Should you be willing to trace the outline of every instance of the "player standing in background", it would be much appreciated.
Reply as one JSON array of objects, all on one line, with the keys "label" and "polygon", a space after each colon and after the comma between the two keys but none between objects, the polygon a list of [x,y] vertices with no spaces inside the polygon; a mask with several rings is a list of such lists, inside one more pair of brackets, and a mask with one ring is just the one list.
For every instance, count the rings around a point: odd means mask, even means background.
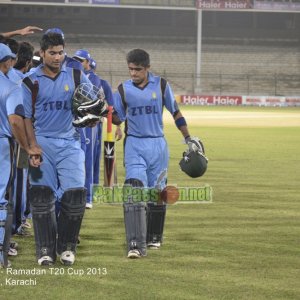
[{"label": "player standing in background", "polygon": [[[98,132],[98,136],[97,140],[98,146],[96,144],[95,146],[94,161],[95,159],[94,166],[94,184],[99,184],[100,167],[101,153],[101,146],[102,134],[102,130]],[[123,135],[122,130],[120,125],[117,125],[116,128],[115,134],[115,138],[117,141],[121,140]],[[92,72],[95,73],[96,73],[97,66],[97,62],[91,57],[90,62],[90,67]]]},{"label": "player standing in background", "polygon": [[[26,226],[31,227],[29,223],[25,222],[23,227],[22,220],[22,214],[24,217],[24,213],[26,206],[27,169],[23,169],[23,167],[18,166],[18,160],[17,158],[14,164],[14,176],[13,181],[14,191],[13,195],[14,211],[14,215],[12,227],[12,234],[25,235],[27,234],[26,230]],[[26,67],[23,67],[24,57],[30,56],[32,56],[33,47],[29,43],[23,42],[19,44],[17,41],[11,38],[3,38],[3,42],[8,45],[11,51],[15,54],[15,58],[11,59],[11,66],[9,70],[6,75],[9,79],[19,85],[21,85],[24,75],[19,69],[27,70]],[[23,157],[22,161],[26,161],[26,165],[28,165],[27,160],[27,153],[16,143],[14,149],[16,158],[21,152]],[[17,251],[18,243],[14,241],[10,241],[10,248],[8,254],[10,256],[15,256],[19,253]],[[29,57],[29,64],[32,59]]]},{"label": "player standing in background", "polygon": [[[102,142],[102,127],[103,129],[102,123],[99,123],[98,128],[98,133],[95,139],[94,152],[93,158],[94,162],[93,175],[93,180],[92,184],[98,185],[100,182],[100,169]],[[91,57],[89,61],[89,63],[90,71],[89,69],[90,76],[94,77],[93,74],[94,74],[99,78],[100,78],[96,73],[97,64],[95,60]],[[121,139],[122,135],[118,137],[118,134],[116,130],[116,135],[118,139]]]},{"label": "player standing in background", "polygon": [[34,49],[33,45],[27,42],[20,42],[19,45],[16,64],[15,63],[14,68],[21,79],[25,79],[25,74],[29,71],[32,65],[32,61]]},{"label": "player standing in background", "polygon": [[[0,42],[8,45],[11,50],[16,56],[15,58],[11,59],[11,67],[6,75],[9,79],[18,84],[21,85],[24,75],[22,73],[28,69],[28,62],[23,66],[24,62],[27,58],[33,48],[29,43],[25,42],[19,43],[15,40],[11,38],[17,35],[21,35],[24,36],[32,34],[37,31],[41,31],[41,28],[34,26],[27,26],[27,27],[10,32],[0,34]],[[17,168],[15,172],[13,172],[15,178],[13,178],[14,182],[13,184],[14,188],[14,219],[12,229],[12,234],[16,233],[20,235],[26,235],[27,233],[25,229],[31,225],[26,221],[26,217],[30,214],[30,210],[26,195],[27,189],[27,169]],[[22,153],[25,165],[28,165],[26,155],[22,148],[16,143],[15,151],[16,159],[15,165],[17,166],[19,158],[18,154]],[[17,256],[17,251],[18,243],[11,240],[10,243],[10,247],[8,253],[9,256]]]},{"label": "player standing in background", "polygon": [[[27,188],[28,166],[23,166],[17,162],[16,165],[15,179],[14,183],[15,193],[14,191],[15,199],[15,204],[14,227],[13,225],[14,233],[21,235],[27,235],[26,229],[31,227],[29,223],[26,220],[29,213],[28,208],[26,214],[25,213],[27,205]],[[25,73],[30,69],[34,48],[30,43],[26,42],[21,42],[18,47],[17,60],[13,68],[8,74],[9,78],[13,71],[15,75],[9,79],[16,80],[17,84],[21,85],[22,81],[25,77]],[[17,145],[16,152],[20,155],[25,155]],[[15,77],[17,74],[18,78]]]},{"label": "player standing in background", "polygon": [[[87,190],[86,208],[91,209],[93,205],[92,204],[93,197],[92,192],[92,186],[94,182],[94,178],[95,174],[94,171],[95,159],[95,152],[97,152],[97,148],[101,148],[102,122],[99,122],[95,127],[91,128],[87,127],[82,129],[82,142],[81,140],[82,148],[85,153],[85,169],[86,171],[85,186]],[[89,51],[82,49],[78,49],[72,58],[76,60],[81,63],[85,73],[93,85],[94,85],[100,88],[102,86],[100,79],[96,74],[91,71],[90,62],[91,57]],[[110,103],[112,106],[112,92],[109,86],[105,87],[102,87],[104,91],[105,97]],[[100,134],[100,143],[97,141]],[[98,170],[99,173],[99,167]]]},{"label": "player standing in background", "polygon": [[[10,264],[7,257],[10,241],[12,223],[13,207],[12,198],[13,196],[11,187],[13,164],[13,147],[14,145],[13,136],[17,141],[26,151],[31,158],[30,160],[33,165],[37,166],[36,156],[40,156],[42,152],[40,148],[29,144],[27,140],[23,117],[24,117],[24,110],[22,98],[22,92],[21,88],[6,77],[8,72],[11,67],[11,59],[16,57],[7,46],[1,43],[0,46],[0,84],[1,88],[0,93],[0,161],[1,165],[0,188],[0,267],[8,267]],[[9,195],[9,199],[5,198],[8,193]]]},{"label": "player standing in background", "polygon": [[[10,68],[6,74],[4,75],[7,77],[13,82],[20,85],[21,81],[20,77],[17,73],[17,72],[13,67],[15,64],[17,60],[17,56],[19,47],[19,43],[15,40],[11,38],[9,38],[1,37],[1,42],[5,44],[9,47],[11,51],[14,55],[14,57],[10,59]],[[8,256],[17,256],[18,254],[17,247],[18,249],[18,243],[15,241],[10,240],[10,246],[8,252]],[[15,227],[15,219],[16,197],[15,190],[11,193],[14,195],[13,200],[13,221],[11,225],[12,225],[12,234],[16,234]],[[16,187],[17,175],[15,169],[14,170],[12,180],[12,186]],[[14,143],[16,143],[13,148],[14,148],[15,154],[17,150],[17,144],[14,140]],[[14,168],[16,167],[14,162]]]},{"label": "player standing in background", "polygon": [[[127,61],[129,72],[131,79],[126,81],[118,87],[118,91],[114,95],[114,106],[115,112],[113,119],[116,124],[125,121],[125,140],[124,155],[126,174],[125,184],[140,188],[144,187],[162,189],[166,186],[169,155],[166,141],[164,137],[163,126],[163,108],[166,107],[173,117],[176,125],[187,142],[191,139],[189,133],[185,119],[179,109],[170,86],[164,79],[149,72],[150,66],[150,58],[148,53],[141,49],[134,49],[127,54]],[[164,224],[166,209],[166,205],[159,205],[150,201],[147,205],[142,200],[139,203],[133,202],[129,199],[124,199],[124,216],[127,244],[128,258],[138,258],[147,254],[147,247],[155,249],[159,249],[162,241]]]},{"label": "player standing in background", "polygon": [[[64,58],[64,40],[61,34],[51,33],[44,34],[40,42],[41,49],[40,53],[44,64],[23,81],[23,92],[25,112],[25,123],[31,145],[40,145],[43,151],[43,163],[37,168],[30,168],[29,175],[31,185],[28,194],[32,210],[33,225],[35,236],[37,261],[39,265],[52,265],[56,258],[56,254],[60,254],[60,261],[66,265],[74,264],[78,236],[85,208],[86,191],[84,187],[85,174],[84,163],[84,154],[81,148],[79,134],[72,125],[73,117],[71,109],[72,99],[75,88],[75,82],[73,78],[78,72],[62,65]],[[61,206],[57,221],[55,214],[55,200],[62,195]],[[87,77],[79,71],[79,83],[90,83]],[[32,117],[34,121],[34,129],[33,131]]]},{"label": "player standing in background", "polygon": [[27,73],[25,74],[25,78],[26,77],[35,72],[38,67],[39,69],[39,67],[42,63],[42,57],[41,59],[39,50],[35,50],[37,51],[34,51],[33,56],[31,62],[31,66]]},{"label": "player standing in background", "polygon": [[17,61],[17,57],[19,48],[19,43],[15,40],[11,38],[7,38],[2,42],[7,45],[16,56],[15,58],[11,59],[11,67],[7,74],[7,75],[9,78],[9,79],[18,84],[21,84],[20,76],[18,75],[16,69],[15,71],[14,67]]},{"label": "player standing in background", "polygon": [[[82,148],[85,152],[85,161],[86,177],[85,186],[87,189],[87,199],[86,208],[92,208],[92,203],[93,197],[92,190],[93,184],[99,184],[100,162],[101,150],[102,128],[102,122],[99,122],[96,126],[92,128],[88,127],[82,129]],[[74,54],[73,58],[79,61],[82,65],[85,73],[93,85],[99,88],[102,88],[104,92],[105,98],[107,101],[108,105],[113,106],[113,96],[111,88],[106,80],[101,79],[93,70],[91,66],[91,55],[87,50],[83,49],[79,49]],[[117,139],[121,139],[116,130]],[[93,59],[95,67],[97,66]]]}]

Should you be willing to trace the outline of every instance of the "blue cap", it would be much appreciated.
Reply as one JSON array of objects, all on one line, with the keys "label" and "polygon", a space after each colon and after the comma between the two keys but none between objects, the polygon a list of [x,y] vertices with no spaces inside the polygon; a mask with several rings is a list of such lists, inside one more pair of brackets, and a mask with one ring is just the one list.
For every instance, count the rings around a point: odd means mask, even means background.
[{"label": "blue cap", "polygon": [[51,28],[47,30],[46,31],[44,34],[45,35],[51,33],[53,33],[60,34],[64,40],[64,35],[63,31],[59,28]]},{"label": "blue cap", "polygon": [[97,65],[96,61],[92,58],[90,58],[90,64],[89,62],[90,67],[94,70],[96,69]]},{"label": "blue cap", "polygon": [[80,49],[76,51],[73,57],[76,58],[80,58],[78,59],[84,60],[86,59],[90,61],[91,57],[91,56],[88,51],[83,49]]},{"label": "blue cap", "polygon": [[10,48],[6,45],[2,43],[0,43],[0,62],[3,62],[9,59],[10,58],[16,58],[16,55],[13,53],[12,52]]}]

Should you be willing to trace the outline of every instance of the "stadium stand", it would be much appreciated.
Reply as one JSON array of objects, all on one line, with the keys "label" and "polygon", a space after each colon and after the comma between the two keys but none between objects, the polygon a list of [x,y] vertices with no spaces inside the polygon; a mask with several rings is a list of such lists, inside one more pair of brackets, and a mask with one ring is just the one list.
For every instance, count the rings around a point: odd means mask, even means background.
[{"label": "stadium stand", "polygon": [[[87,48],[97,61],[99,74],[110,82],[114,90],[121,81],[128,78],[125,56],[129,49],[140,47],[144,48],[150,53],[153,71],[167,78],[171,83],[175,93],[190,94],[200,90],[196,88],[197,32],[197,18],[194,10],[174,10],[119,8],[108,7],[94,8],[74,6],[28,6],[16,5],[8,6],[0,5],[1,26],[3,31],[11,27],[11,18],[17,18],[20,27],[30,24],[36,24],[43,28],[58,27],[62,28],[66,35],[68,55],[72,55],[78,48]],[[300,13],[280,13],[207,11],[203,13],[201,74],[200,79],[202,93],[211,94],[277,95],[287,95],[291,96],[300,94],[300,57],[299,53],[300,45],[299,33],[300,27]],[[30,40],[37,48],[39,36],[34,36]],[[181,5],[185,1],[165,0],[169,3]],[[187,9],[192,1],[185,0]]]},{"label": "stadium stand", "polygon": [[[300,81],[299,71],[300,67],[298,45],[284,41],[277,40],[278,45],[274,47],[274,40],[270,41],[271,47],[266,40],[263,46],[260,40],[243,43],[242,39],[234,44],[229,42],[204,39],[202,50],[202,67],[201,72],[202,92],[207,93],[240,93],[252,95],[262,94],[267,95],[297,95],[300,91]],[[134,47],[146,48],[151,56],[153,71],[164,76],[171,82],[176,93],[193,93],[195,81],[193,75],[195,71],[196,59],[196,41],[190,38],[182,39],[155,37],[129,36],[125,37],[97,36],[81,36],[77,35],[74,39],[70,37],[67,45],[68,53],[72,53],[80,47],[88,47],[97,61],[100,74],[112,83],[113,88],[117,87],[118,83],[128,77],[126,64],[124,58],[127,52]]]}]

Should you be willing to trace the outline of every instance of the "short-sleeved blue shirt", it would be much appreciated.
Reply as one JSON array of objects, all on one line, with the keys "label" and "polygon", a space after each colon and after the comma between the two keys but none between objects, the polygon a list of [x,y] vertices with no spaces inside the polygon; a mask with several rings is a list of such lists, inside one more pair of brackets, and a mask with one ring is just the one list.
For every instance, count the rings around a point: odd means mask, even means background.
[{"label": "short-sleeved blue shirt", "polygon": [[[34,85],[35,81],[38,83],[38,93],[36,99],[35,107],[33,116],[32,92],[24,82],[22,83],[25,112],[25,118],[34,118],[35,135],[40,136],[59,138],[72,138],[76,133],[76,131],[72,124],[73,116],[71,108],[72,102],[72,97],[75,89],[75,85],[73,77],[73,69],[68,67],[62,67],[62,68],[55,78],[51,78],[44,74],[42,66],[28,77]],[[89,79],[81,71],[80,83],[90,83]]]},{"label": "short-sleeved blue shirt", "polygon": [[162,97],[161,84],[161,77],[155,76],[149,72],[148,75],[148,83],[144,88],[140,88],[135,85],[132,80],[128,80],[123,83],[123,85],[127,107],[124,107],[119,90],[114,95],[114,108],[119,117],[122,121],[127,120],[127,135],[130,135],[138,137],[160,137],[164,136],[163,129],[163,107],[165,106],[172,115],[178,110],[178,106],[171,88],[167,82],[164,97]]},{"label": "short-sleeved blue shirt", "polygon": [[10,68],[9,72],[7,74],[8,78],[19,85],[23,84],[22,83],[23,77],[24,79],[24,74],[20,71],[16,69],[12,68]]},{"label": "short-sleeved blue shirt", "polygon": [[41,63],[39,66],[31,68],[28,72],[24,74],[24,78],[27,77],[35,72],[37,72],[35,71],[42,67]]},{"label": "short-sleeved blue shirt", "polygon": [[100,88],[101,86],[101,80],[99,76],[92,71],[94,70],[87,70],[89,71],[84,71],[84,72],[91,82],[92,84]]},{"label": "short-sleeved blue shirt", "polygon": [[65,67],[69,67],[73,69],[77,69],[83,71],[84,71],[83,67],[81,63],[75,59],[66,55],[65,54],[64,62],[63,60],[62,66]]},{"label": "short-sleeved blue shirt", "polygon": [[0,71],[0,87],[1,85],[0,94],[0,137],[11,137],[12,133],[10,125],[8,120],[8,116],[15,114],[24,117],[24,111],[22,95],[22,89],[17,84],[13,82],[9,79]]}]

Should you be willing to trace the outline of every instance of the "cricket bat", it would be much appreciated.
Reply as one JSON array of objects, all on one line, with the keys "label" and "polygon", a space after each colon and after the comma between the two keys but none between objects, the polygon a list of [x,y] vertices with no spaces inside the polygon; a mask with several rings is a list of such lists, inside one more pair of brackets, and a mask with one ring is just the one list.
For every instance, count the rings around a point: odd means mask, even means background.
[{"label": "cricket bat", "polygon": [[16,158],[16,162],[17,168],[29,169],[27,168],[29,167],[28,160],[28,155],[26,151],[18,144],[17,143]]},{"label": "cricket bat", "polygon": [[115,143],[112,130],[112,106],[108,106],[107,125],[107,132],[106,139],[104,142],[104,186],[107,187],[112,187],[114,184],[116,180],[115,163]]}]

